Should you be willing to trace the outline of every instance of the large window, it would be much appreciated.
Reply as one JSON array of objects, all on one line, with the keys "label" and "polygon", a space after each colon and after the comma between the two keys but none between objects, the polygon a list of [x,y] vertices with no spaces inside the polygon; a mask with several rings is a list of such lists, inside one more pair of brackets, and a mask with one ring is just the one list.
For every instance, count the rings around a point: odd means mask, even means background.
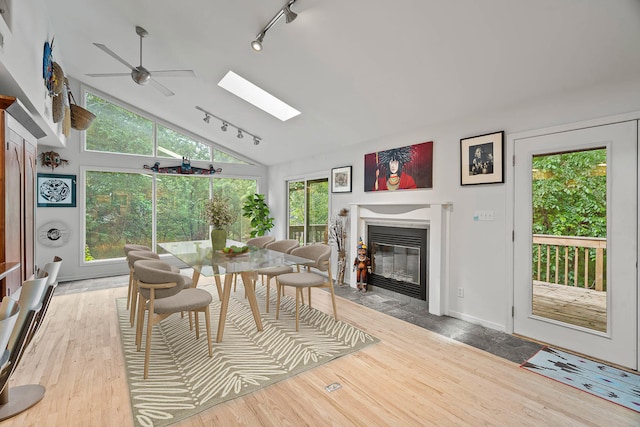
[{"label": "large window", "polygon": [[210,150],[209,146],[201,142],[196,141],[171,129],[158,125],[157,128],[157,153],[158,157],[167,157],[180,159],[184,157],[194,160],[203,160],[207,161],[211,159]]},{"label": "large window", "polygon": [[154,145],[158,157],[179,159],[183,157],[193,160],[214,161],[218,163],[249,164],[249,163],[221,150],[215,149],[209,145],[196,140],[147,118],[114,104],[88,91],[85,94],[85,104],[87,109],[97,116],[86,132],[85,145],[86,150],[92,151],[149,156],[154,156]]},{"label": "large window", "polygon": [[[257,193],[257,180],[253,178],[220,178],[218,174],[205,175],[123,172],[120,165],[104,165],[98,171],[88,167],[85,173],[85,261],[104,260],[123,257],[122,247],[126,243],[136,243],[152,247],[159,242],[208,239],[210,227],[203,215],[204,201],[209,199],[212,194],[224,194],[238,213],[237,219],[229,230],[229,238],[245,242],[249,238],[250,226],[248,219],[242,217],[241,208],[244,196]],[[112,162],[113,157],[103,156],[105,152],[140,156],[144,163],[151,165],[158,161],[162,164],[180,164],[183,158],[198,161],[249,165],[245,161],[152,120],[118,106],[87,91],[85,98],[87,108],[97,116],[91,127],[87,130],[85,148],[96,156]]]},{"label": "large window", "polygon": [[86,150],[152,156],[154,144],[153,135],[153,122],[149,120],[87,92],[85,98],[86,108],[97,116],[86,132]]},{"label": "large window", "polygon": [[151,247],[152,241],[152,176],[144,174],[111,172],[88,171],[85,176],[86,188],[86,210],[85,223],[86,236],[85,261],[122,257],[124,244],[133,242]]},{"label": "large window", "polygon": [[301,245],[308,244],[317,243],[326,241],[326,237],[328,222],[328,191],[329,187],[327,178],[320,178],[322,179],[293,181],[288,181],[289,196],[288,210],[289,214],[288,235],[290,239],[295,239],[299,241]]},{"label": "large window", "polygon": [[209,227],[202,215],[202,202],[209,198],[210,179],[185,175],[177,175],[157,174],[156,179],[156,233],[158,242],[163,242],[187,240],[201,240],[207,238]]}]

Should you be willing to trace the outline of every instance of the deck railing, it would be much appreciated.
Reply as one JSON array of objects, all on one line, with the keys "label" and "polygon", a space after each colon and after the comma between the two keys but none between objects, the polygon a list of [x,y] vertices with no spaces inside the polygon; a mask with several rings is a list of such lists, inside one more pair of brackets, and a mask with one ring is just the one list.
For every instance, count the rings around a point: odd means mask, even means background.
[{"label": "deck railing", "polygon": [[[312,224],[308,226],[308,238],[307,244],[314,243],[320,243],[325,242],[328,224]],[[304,225],[297,226],[291,225],[289,227],[289,239],[295,239],[302,243],[304,240]]]},{"label": "deck railing", "polygon": [[600,238],[572,236],[556,236],[533,234],[533,279],[538,281],[579,287],[590,288],[600,291],[606,290],[605,268],[606,250],[606,238]]}]

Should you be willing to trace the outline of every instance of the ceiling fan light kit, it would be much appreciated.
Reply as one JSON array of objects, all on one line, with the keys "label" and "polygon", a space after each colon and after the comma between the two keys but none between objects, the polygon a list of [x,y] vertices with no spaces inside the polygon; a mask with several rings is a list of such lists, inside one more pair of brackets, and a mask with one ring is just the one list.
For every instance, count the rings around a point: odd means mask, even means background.
[{"label": "ceiling fan light kit", "polygon": [[[193,70],[172,70],[150,71],[143,66],[142,55],[142,39],[148,35],[148,32],[140,26],[136,26],[135,30],[140,39],[140,66],[133,66],[110,49],[106,45],[98,43],[92,43],[97,47],[130,69],[130,75],[133,81],[138,84],[143,85],[149,84],[166,96],[173,96],[175,93],[154,79],[153,75],[165,77],[195,77]],[[95,77],[117,77],[125,75],[129,75],[129,73],[93,73],[86,76]]]},{"label": "ceiling fan light kit", "polygon": [[262,43],[265,36],[268,30],[283,16],[285,16],[285,22],[288,24],[292,22],[297,18],[297,14],[291,10],[291,6],[298,0],[287,0],[286,4],[277,12],[274,16],[263,28],[256,37],[256,39],[251,42],[251,46],[254,51],[258,52],[262,50]]}]

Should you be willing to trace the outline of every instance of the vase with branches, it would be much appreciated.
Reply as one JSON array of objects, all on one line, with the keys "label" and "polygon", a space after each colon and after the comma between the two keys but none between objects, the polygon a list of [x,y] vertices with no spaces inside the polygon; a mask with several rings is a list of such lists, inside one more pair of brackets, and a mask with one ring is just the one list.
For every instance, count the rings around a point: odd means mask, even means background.
[{"label": "vase with branches", "polygon": [[227,229],[237,217],[237,212],[233,209],[228,197],[224,196],[215,196],[212,198],[205,202],[204,211],[205,218],[212,227],[211,233],[212,247],[215,250],[223,249],[226,245]]},{"label": "vase with branches", "polygon": [[329,227],[329,241],[333,243],[337,246],[338,255],[337,262],[337,275],[336,279],[339,284],[344,283],[344,279],[346,267],[346,255],[345,248],[347,236],[347,229],[348,209],[343,208],[331,217]]}]

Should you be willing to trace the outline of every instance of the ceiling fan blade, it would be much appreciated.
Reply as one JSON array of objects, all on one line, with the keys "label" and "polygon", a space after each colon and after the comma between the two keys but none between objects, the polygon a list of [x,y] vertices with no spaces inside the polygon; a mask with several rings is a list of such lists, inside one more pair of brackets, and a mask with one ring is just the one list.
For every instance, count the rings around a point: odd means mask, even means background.
[{"label": "ceiling fan blade", "polygon": [[121,63],[125,65],[130,69],[136,68],[130,64],[118,55],[103,44],[95,43],[93,43],[94,45]]},{"label": "ceiling fan blade", "polygon": [[166,87],[158,82],[152,78],[149,81],[151,85],[166,96],[172,96],[176,94],[170,90]]},{"label": "ceiling fan blade", "polygon": [[106,77],[125,76],[129,76],[132,74],[130,73],[92,73],[90,74],[86,74],[87,76],[94,77]]},{"label": "ceiling fan blade", "polygon": [[163,70],[159,71],[149,71],[155,77],[195,77],[195,74],[193,70]]}]

